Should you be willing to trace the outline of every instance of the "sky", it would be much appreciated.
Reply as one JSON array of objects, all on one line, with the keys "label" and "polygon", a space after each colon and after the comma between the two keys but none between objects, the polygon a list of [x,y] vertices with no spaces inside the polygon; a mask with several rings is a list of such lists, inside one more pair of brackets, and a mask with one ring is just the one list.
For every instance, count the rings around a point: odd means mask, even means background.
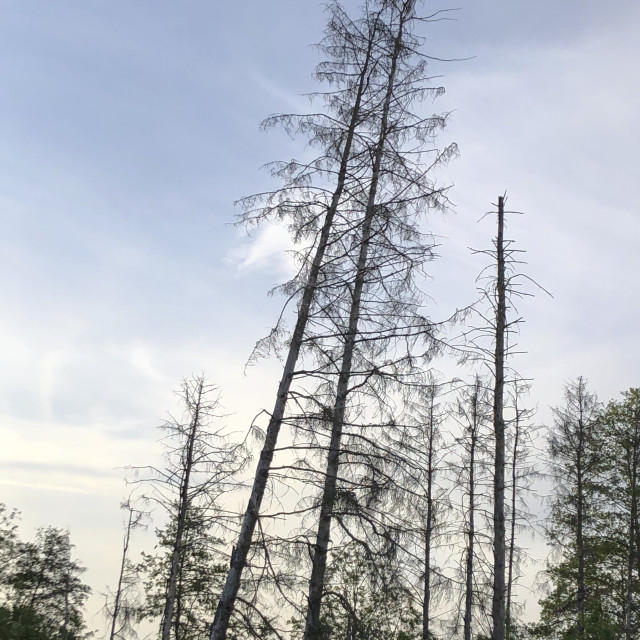
[{"label": "sky", "polygon": [[[114,582],[121,534],[118,504],[126,492],[123,467],[158,462],[157,426],[176,405],[174,391],[183,377],[202,372],[220,386],[230,425],[241,432],[260,409],[271,405],[281,366],[272,360],[244,370],[252,346],[275,321],[281,301],[266,292],[288,275],[287,239],[277,227],[247,233],[233,226],[236,199],[275,186],[263,166],[269,161],[304,156],[305,144],[276,131],[260,132],[259,121],[273,113],[306,110],[318,53],[310,45],[322,38],[323,6],[308,0],[223,2],[151,0],[0,0],[0,352],[0,501],[23,512],[22,536],[29,539],[38,525],[68,527],[96,594]],[[433,72],[447,93],[427,108],[451,116],[438,144],[458,143],[461,155],[437,176],[451,187],[452,213],[427,221],[441,244],[428,287],[434,317],[444,317],[475,299],[475,278],[482,265],[467,249],[488,246],[494,230],[490,219],[478,222],[502,193],[508,193],[508,207],[526,214],[510,218],[508,233],[527,254],[527,273],[553,294],[522,301],[519,370],[534,381],[530,402],[543,422],[562,399],[563,383],[582,374],[604,402],[640,382],[637,274],[640,270],[637,176],[640,163],[640,39],[640,5],[622,0],[523,3],[506,0],[428,1],[427,12],[446,8],[448,19],[428,25],[425,52],[448,62],[434,62]]]}]

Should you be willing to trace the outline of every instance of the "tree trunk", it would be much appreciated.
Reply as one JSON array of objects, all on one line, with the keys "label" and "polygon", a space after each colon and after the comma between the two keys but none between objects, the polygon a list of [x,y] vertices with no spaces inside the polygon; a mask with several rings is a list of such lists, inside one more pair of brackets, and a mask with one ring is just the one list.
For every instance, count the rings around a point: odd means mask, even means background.
[{"label": "tree trunk", "polygon": [[[631,509],[628,533],[628,550],[627,579],[625,603],[625,634],[626,640],[631,640],[632,636],[633,598],[633,585],[634,581],[633,574],[633,570],[636,563],[635,554],[635,540],[637,533],[635,530],[635,521],[637,517],[637,507],[635,481],[635,477],[632,477],[632,484],[631,489],[632,493],[631,500]],[[633,472],[635,476],[636,471],[634,468]]]},{"label": "tree trunk", "polygon": [[297,319],[279,386],[273,411],[267,428],[265,440],[258,463],[251,492],[236,545],[231,555],[231,563],[210,632],[210,640],[225,640],[236,599],[263,499],[274,454],[298,357],[303,341],[318,280],[329,240],[334,218],[344,191],[355,132],[361,116],[360,109],[368,75],[373,44],[370,40],[359,78],[352,114],[345,138],[335,190],[326,214],[318,243],[303,292]]},{"label": "tree trunk", "polygon": [[[632,538],[630,541],[630,554],[631,558],[630,563],[631,569],[629,578],[630,586],[630,591],[634,593],[633,576],[633,569],[636,568],[640,574],[640,557],[638,554],[638,545],[640,545],[639,512],[638,497],[640,465],[640,411],[635,411],[633,415],[633,437],[632,450],[633,458],[632,467],[633,471],[632,476],[631,515],[630,520],[630,524],[632,532]],[[630,626],[634,626],[634,618],[637,627],[637,611],[634,610],[632,601],[630,609],[630,618],[629,622]],[[637,589],[638,583],[635,584]]]},{"label": "tree trunk", "polygon": [[516,415],[511,474],[511,522],[509,548],[508,571],[506,605],[506,626],[505,633],[507,640],[511,639],[512,623],[512,612],[511,608],[512,600],[514,553],[515,549],[516,513],[517,483],[517,471],[518,449],[520,430],[518,408],[516,405]]},{"label": "tree trunk", "polygon": [[633,572],[638,560],[636,554],[637,539],[640,532],[637,528],[638,514],[637,486],[638,476],[638,457],[640,446],[640,421],[636,419],[633,426],[633,439],[630,445],[630,487],[631,495],[630,514],[628,528],[628,553],[627,576],[627,586],[625,602],[625,634],[626,640],[631,640],[633,636],[633,616],[634,612],[633,605],[634,581]]},{"label": "tree trunk", "polygon": [[380,132],[373,159],[373,164],[357,264],[348,325],[343,352],[342,363],[336,390],[336,398],[332,415],[332,430],[326,468],[319,520],[313,555],[304,636],[304,640],[320,640],[320,614],[326,569],[332,517],[337,491],[337,483],[341,443],[353,354],[357,337],[361,306],[361,297],[366,275],[368,252],[371,239],[372,224],[376,211],[376,199],[382,158],[388,134],[387,127],[389,112],[393,96],[398,57],[402,48],[403,30],[410,11],[406,11],[407,7],[411,8],[414,2],[410,1],[403,5],[391,60],[387,89],[381,117]]},{"label": "tree trunk", "polygon": [[496,297],[497,295],[494,371],[495,377],[493,411],[495,443],[494,476],[494,512],[493,516],[494,536],[493,542],[494,564],[492,611],[492,640],[504,640],[505,636],[505,512],[504,508],[505,498],[505,425],[503,412],[504,404],[504,376],[506,321],[506,291],[504,237],[504,198],[500,196],[498,202],[498,233],[496,242],[497,268]]},{"label": "tree trunk", "polygon": [[435,470],[434,467],[435,407],[435,386],[432,386],[429,391],[430,395],[428,438],[427,481],[427,508],[425,534],[425,544],[423,606],[423,630],[422,634],[423,640],[429,640],[430,635],[431,567],[431,559],[433,528],[433,478]]},{"label": "tree trunk", "polygon": [[[428,475],[427,519],[425,533],[425,551],[424,574],[423,611],[423,640],[429,640],[430,636],[430,624],[431,576],[431,555],[433,527],[432,474],[431,470]],[[432,458],[432,452],[431,450],[428,457]]]},{"label": "tree trunk", "polygon": [[116,632],[117,619],[120,612],[120,603],[122,595],[122,586],[126,564],[131,532],[133,521],[133,509],[129,508],[129,515],[124,540],[120,571],[118,581],[114,603],[114,607],[112,615],[112,621],[109,640],[115,640]]},{"label": "tree trunk", "polygon": [[473,581],[475,530],[475,482],[477,431],[479,424],[478,402],[479,398],[479,383],[476,381],[476,390],[474,396],[474,401],[472,417],[472,425],[469,458],[469,480],[468,484],[469,494],[469,515],[467,537],[465,585],[464,635],[464,640],[472,640],[472,631]]},{"label": "tree trunk", "polygon": [[162,640],[170,640],[171,631],[176,598],[179,569],[182,556],[184,531],[190,500],[189,494],[191,473],[193,468],[194,448],[198,430],[200,426],[200,412],[202,397],[204,389],[204,380],[200,379],[196,393],[197,398],[190,428],[186,454],[184,461],[184,475],[181,482],[176,530],[176,534],[167,583],[165,603],[162,620],[161,635]]},{"label": "tree trunk", "polygon": [[577,590],[577,620],[578,638],[584,638],[585,622],[585,608],[586,600],[585,577],[585,553],[583,533],[584,519],[583,459],[584,439],[585,436],[583,423],[581,415],[579,422],[579,435],[578,450],[576,462],[577,476],[576,532],[576,551],[578,563]]},{"label": "tree trunk", "polygon": [[355,280],[348,327],[336,393],[336,399],[332,414],[332,427],[320,513],[309,588],[308,604],[304,640],[314,640],[319,637],[320,609],[325,576],[332,515],[336,497],[340,450],[354,347],[357,335],[361,295],[364,282],[367,254],[370,241],[374,204],[367,208],[357,267],[357,275]]}]

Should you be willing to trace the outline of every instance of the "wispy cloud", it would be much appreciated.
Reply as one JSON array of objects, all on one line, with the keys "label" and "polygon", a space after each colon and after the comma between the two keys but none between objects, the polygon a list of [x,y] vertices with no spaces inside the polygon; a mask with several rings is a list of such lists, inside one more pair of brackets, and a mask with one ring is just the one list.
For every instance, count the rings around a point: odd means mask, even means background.
[{"label": "wispy cloud", "polygon": [[266,271],[282,275],[288,275],[292,273],[293,267],[291,256],[287,252],[292,249],[291,239],[287,231],[282,225],[270,224],[265,224],[256,231],[254,236],[249,238],[228,253],[227,258],[228,263],[233,264],[239,272]]}]

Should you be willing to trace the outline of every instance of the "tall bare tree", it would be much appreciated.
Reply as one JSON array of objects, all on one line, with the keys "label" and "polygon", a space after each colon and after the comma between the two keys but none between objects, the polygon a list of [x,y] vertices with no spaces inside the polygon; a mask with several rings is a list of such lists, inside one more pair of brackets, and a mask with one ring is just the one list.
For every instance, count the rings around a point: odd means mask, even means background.
[{"label": "tall bare tree", "polygon": [[[356,136],[361,120],[366,119],[365,101],[368,81],[372,71],[377,23],[356,25],[337,3],[330,4],[330,16],[325,38],[320,47],[330,58],[317,68],[317,78],[337,87],[327,98],[328,114],[276,116],[266,121],[266,127],[281,123],[287,129],[309,135],[311,142],[321,146],[324,153],[314,162],[307,164],[295,162],[275,164],[274,175],[284,181],[284,186],[275,192],[248,198],[243,201],[246,210],[244,221],[249,224],[269,219],[288,220],[293,228],[294,239],[300,241],[312,236],[312,245],[302,259],[302,267],[297,278],[285,288],[293,298],[299,296],[297,319],[289,343],[288,351],[242,524],[233,552],[227,577],[211,629],[210,640],[222,640],[226,637],[262,504],[296,366],[303,345],[311,308],[322,272],[326,250],[336,238],[332,235],[335,215],[342,203],[346,186],[353,170],[354,155],[358,153]],[[268,339],[257,344],[257,353],[270,348],[284,330],[279,321]],[[313,180],[322,182],[327,176],[335,181],[330,193],[324,184],[313,187]],[[316,226],[318,218],[323,220],[320,230]]]},{"label": "tall bare tree", "polygon": [[495,350],[493,366],[494,380],[493,413],[493,423],[495,442],[494,467],[494,514],[493,518],[494,540],[494,567],[492,609],[492,640],[504,640],[506,631],[506,615],[505,598],[506,594],[505,573],[506,566],[505,557],[505,427],[504,410],[505,376],[505,350],[507,323],[507,296],[506,265],[504,235],[504,197],[500,196],[498,200],[498,229],[495,245],[497,268],[495,295]]},{"label": "tall bare tree", "polygon": [[107,599],[105,610],[110,620],[109,640],[124,640],[129,637],[135,637],[133,626],[137,619],[139,611],[139,604],[136,600],[135,593],[138,582],[138,575],[130,557],[130,546],[132,539],[132,535],[136,529],[144,527],[149,512],[135,507],[131,494],[128,499],[121,503],[121,507],[126,515],[124,526],[123,544],[119,575],[116,587],[111,597]]},{"label": "tall bare tree", "polygon": [[179,569],[188,511],[192,501],[192,474],[199,453],[197,449],[205,411],[212,411],[216,405],[204,406],[205,384],[203,379],[198,379],[194,385],[183,384],[184,402],[188,412],[189,422],[185,429],[185,425],[180,423],[172,423],[170,429],[176,428],[179,434],[184,437],[184,441],[180,443],[181,447],[180,453],[181,459],[178,492],[176,528],[172,554],[167,581],[165,604],[162,619],[162,640],[170,640],[177,589]]},{"label": "tall bare tree", "polygon": [[229,441],[224,426],[219,424],[222,417],[218,389],[201,375],[183,381],[179,394],[184,414],[178,418],[172,417],[163,424],[166,468],[146,467],[135,469],[139,477],[134,481],[151,487],[145,494],[146,499],[159,505],[168,518],[169,541],[163,532],[164,544],[170,547],[169,560],[165,568],[161,622],[161,640],[170,640],[180,611],[179,590],[180,569],[189,550],[187,542],[190,523],[206,519],[210,527],[225,528],[226,524],[235,515],[226,512],[221,497],[238,486],[238,474],[246,461],[242,445]]},{"label": "tall bare tree", "polygon": [[[506,528],[507,421],[505,415],[509,377],[508,358],[515,353],[515,343],[510,339],[516,332],[521,319],[517,314],[515,299],[533,295],[520,286],[523,279],[546,291],[517,268],[523,263],[517,256],[524,251],[514,248],[514,241],[505,238],[506,214],[505,208],[506,196],[499,196],[497,204],[497,233],[491,249],[473,251],[491,258],[491,264],[482,271],[479,280],[485,280],[485,286],[481,289],[483,296],[489,307],[489,312],[480,312],[483,321],[481,326],[472,330],[480,339],[475,342],[481,353],[492,377],[493,433],[494,446],[493,461],[493,514],[492,518],[493,552],[492,606],[491,610],[492,640],[504,640],[506,632],[507,567]],[[521,378],[511,371],[511,382]]]},{"label": "tall bare tree", "polygon": [[491,420],[491,402],[485,381],[477,374],[472,383],[462,389],[452,414],[459,427],[459,434],[456,439],[460,458],[454,478],[461,488],[461,498],[463,505],[463,523],[462,527],[464,542],[462,564],[462,629],[464,640],[471,640],[483,620],[479,621],[477,612],[483,610],[485,595],[483,588],[485,569],[481,562],[480,546],[482,541],[481,518],[486,508],[486,496],[484,496],[487,480],[487,427]]},{"label": "tall bare tree", "polygon": [[[352,20],[336,3],[329,4],[329,22],[321,48],[329,59],[318,67],[317,79],[328,82],[332,88],[323,95],[328,113],[305,116],[275,116],[268,121],[307,134],[322,150],[322,155],[312,162],[275,164],[275,175],[284,180],[284,188],[245,200],[244,222],[252,223],[266,219],[288,220],[295,242],[309,245],[299,249],[300,272],[281,289],[298,303],[296,324],[287,342],[288,351],[276,402],[270,417],[251,492],[226,581],[211,630],[211,640],[221,640],[226,637],[266,491],[281,426],[287,418],[287,400],[298,407],[309,394],[301,389],[301,379],[336,379],[327,409],[335,436],[329,450],[332,462],[339,453],[346,398],[352,367],[355,340],[359,337],[360,302],[366,288],[365,276],[385,264],[374,266],[370,254],[371,241],[384,234],[385,225],[394,220],[391,193],[381,199],[380,174],[385,173],[384,189],[390,189],[396,171],[410,165],[411,180],[402,177],[393,197],[402,195],[405,209],[418,208],[427,203],[440,206],[443,196],[429,184],[420,186],[428,168],[444,158],[437,153],[427,166],[417,169],[419,158],[406,155],[393,143],[405,141],[415,134],[419,142],[426,141],[443,123],[442,117],[419,118],[409,134],[406,123],[395,122],[399,128],[390,128],[388,113],[400,96],[388,91],[389,83],[396,85],[394,64],[409,53],[409,47],[396,45],[396,25],[385,22],[401,4],[413,11],[413,4],[374,0],[365,7],[362,17]],[[316,593],[321,593],[326,535],[321,531],[310,602],[316,602]],[[258,355],[281,343],[285,335],[283,316],[268,338],[257,345]],[[403,104],[416,100],[419,93],[435,93],[440,90],[412,87],[413,78],[404,77],[410,96]],[[297,365],[301,356],[317,362],[308,368]],[[404,228],[405,237],[417,233],[414,226]],[[394,234],[405,222],[396,216]],[[327,524],[326,514],[321,517],[323,531]],[[424,58],[416,74],[424,69]],[[298,386],[293,393],[292,385],[297,379]],[[340,347],[326,347],[332,341]]]},{"label": "tall bare tree", "polygon": [[531,459],[532,443],[540,428],[532,426],[531,421],[535,411],[524,406],[524,398],[529,389],[529,384],[525,381],[513,379],[509,393],[511,400],[509,427],[511,432],[508,444],[510,448],[510,462],[509,466],[510,480],[507,487],[509,491],[509,526],[507,552],[506,591],[506,636],[508,640],[516,635],[516,606],[513,592],[518,579],[518,570],[523,554],[517,540],[518,529],[526,522],[532,525],[532,516],[526,506],[526,497],[530,495],[530,490],[535,478],[539,477],[539,472]]},{"label": "tall bare tree", "polygon": [[435,535],[438,523],[438,516],[439,498],[436,484],[442,457],[438,450],[442,440],[441,433],[441,423],[443,419],[438,406],[438,398],[440,386],[432,375],[425,389],[425,402],[422,447],[425,455],[423,496],[426,506],[423,515],[423,586],[422,609],[422,640],[430,640],[432,636],[432,605],[434,589],[433,583],[434,565],[434,550],[436,546]]},{"label": "tall bare tree", "polygon": [[[308,640],[319,638],[321,633],[320,614],[333,515],[338,495],[340,458],[342,451],[344,426],[347,419],[350,396],[354,389],[387,374],[377,366],[363,368],[358,353],[371,344],[379,355],[391,343],[393,349],[403,333],[430,338],[434,325],[414,312],[420,300],[393,296],[395,328],[385,327],[380,321],[386,314],[373,319],[372,311],[385,302],[398,273],[402,273],[406,284],[410,284],[423,263],[432,257],[431,244],[420,244],[416,215],[420,208],[442,207],[441,193],[434,188],[425,168],[418,168],[415,163],[418,156],[426,152],[414,146],[410,152],[405,146],[408,141],[431,141],[435,130],[443,126],[442,118],[419,118],[410,107],[429,91],[425,85],[426,61],[415,52],[421,41],[411,32],[416,19],[415,0],[394,0],[386,3],[379,15],[383,23],[383,47],[386,54],[379,59],[381,97],[377,128],[373,128],[369,153],[372,165],[362,179],[361,196],[354,198],[354,206],[363,208],[364,216],[356,232],[353,255],[345,256],[354,267],[353,277],[347,280],[345,309],[347,316],[339,332],[338,368],[334,400],[328,409],[330,435],[315,543],[313,547],[304,637]],[[435,153],[436,162],[443,160],[443,156]],[[412,239],[414,243],[410,249],[406,239]],[[408,287],[409,297],[416,291]],[[392,364],[398,370],[398,361]]]}]

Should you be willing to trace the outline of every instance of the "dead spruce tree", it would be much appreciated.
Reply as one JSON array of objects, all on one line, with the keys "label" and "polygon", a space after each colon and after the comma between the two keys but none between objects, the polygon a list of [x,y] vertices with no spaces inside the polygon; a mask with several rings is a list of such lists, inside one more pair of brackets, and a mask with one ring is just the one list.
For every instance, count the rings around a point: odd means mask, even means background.
[{"label": "dead spruce tree", "polygon": [[[383,20],[383,47],[386,53],[379,61],[379,90],[381,98],[377,121],[370,134],[370,168],[361,179],[361,194],[353,193],[352,206],[364,214],[352,237],[353,250],[343,256],[355,267],[352,279],[346,279],[343,294],[345,316],[338,317],[337,342],[328,361],[334,366],[335,396],[328,408],[330,435],[315,543],[313,547],[304,639],[315,640],[321,637],[320,613],[334,508],[339,494],[339,471],[345,423],[349,421],[349,404],[352,396],[368,391],[369,400],[380,397],[379,393],[371,392],[376,382],[383,380],[385,385],[398,381],[402,384],[416,372],[412,343],[421,338],[427,343],[422,353],[432,352],[433,324],[418,312],[421,300],[414,281],[425,262],[432,258],[432,242],[424,243],[418,228],[419,215],[429,208],[443,208],[442,194],[434,186],[424,165],[419,164],[427,152],[418,143],[429,143],[444,121],[441,117],[421,118],[411,108],[433,90],[426,88],[426,60],[417,53],[420,41],[412,31],[416,21],[415,0],[385,2],[380,16]],[[393,358],[403,340],[409,343],[404,356]],[[442,154],[435,154],[435,163],[444,160]],[[401,280],[404,291],[396,287]],[[380,366],[370,360],[379,358]]]},{"label": "dead spruce tree", "polygon": [[[356,385],[349,398],[351,419],[345,421],[338,479],[339,501],[334,505],[333,518],[337,524],[332,533],[330,556],[334,556],[355,542],[371,555],[371,549],[380,549],[376,564],[390,563],[398,568],[397,579],[407,594],[406,598],[415,618],[416,634],[420,628],[422,638],[431,638],[445,623],[447,612],[437,606],[452,584],[444,572],[449,534],[445,519],[450,509],[450,491],[445,478],[447,461],[442,430],[445,414],[444,395],[452,390],[451,382],[441,382],[433,371],[415,371],[403,362],[402,368],[386,372],[394,384],[359,385],[360,368],[355,372]],[[368,389],[368,395],[386,397],[386,406],[378,423],[353,419],[362,413],[363,405],[371,407],[371,398],[357,401],[361,389]],[[426,362],[438,348],[434,326],[430,329],[433,351],[424,354]]]},{"label": "dead spruce tree", "polygon": [[[282,289],[298,302],[297,319],[289,340],[289,348],[256,471],[250,496],[232,556],[229,570],[210,633],[211,640],[222,640],[226,638],[259,515],[300,352],[303,346],[310,313],[318,284],[322,280],[325,252],[335,240],[334,219],[343,201],[347,184],[356,170],[361,149],[356,134],[368,111],[367,84],[373,71],[377,33],[377,21],[356,23],[335,2],[329,6],[329,22],[320,48],[329,59],[319,65],[316,74],[319,81],[326,82],[335,89],[325,95],[327,112],[319,114],[274,116],[265,122],[265,126],[282,125],[289,131],[307,135],[311,144],[320,147],[322,153],[311,163],[288,162],[273,164],[273,175],[284,183],[277,191],[248,198],[241,202],[246,210],[242,220],[249,225],[270,220],[285,221],[289,223],[295,242],[310,242],[308,250],[299,252],[301,267],[297,276]],[[267,352],[282,339],[285,329],[281,319],[266,340],[259,342],[256,348],[257,355]],[[333,188],[327,186],[327,182],[333,183]]]},{"label": "dead spruce tree", "polygon": [[426,418],[426,448],[427,454],[425,499],[426,497],[426,509],[424,527],[424,580],[423,603],[423,640],[429,640],[430,636],[431,608],[431,595],[433,531],[435,527],[434,484],[436,469],[435,459],[436,451],[435,452],[437,434],[436,403],[435,398],[436,386],[432,385],[429,395],[428,412]]},{"label": "dead spruce tree", "polygon": [[[477,375],[472,383],[462,388],[452,414],[459,427],[459,435],[455,438],[460,462],[455,467],[455,479],[461,490],[464,548],[462,560],[462,580],[461,599],[463,603],[459,609],[461,614],[464,640],[469,640],[483,628],[486,616],[485,605],[485,593],[483,577],[486,573],[483,551],[485,541],[482,532],[481,521],[487,507],[485,492],[487,481],[488,455],[487,426],[491,421],[491,403],[489,391],[486,386],[486,381]],[[456,619],[456,630],[460,621]]]},{"label": "dead spruce tree", "polygon": [[481,326],[472,328],[475,345],[483,358],[492,378],[493,432],[494,445],[493,462],[493,506],[492,529],[493,534],[492,627],[492,640],[504,640],[506,634],[507,564],[506,541],[506,518],[505,514],[506,498],[507,440],[506,433],[507,421],[505,414],[508,384],[523,380],[514,372],[508,377],[508,358],[516,353],[516,345],[511,339],[517,331],[521,319],[517,314],[515,299],[533,295],[522,289],[522,280],[528,281],[544,291],[537,283],[519,271],[518,266],[524,263],[517,257],[524,252],[513,247],[514,241],[505,238],[505,209],[506,197],[499,196],[497,206],[497,233],[491,249],[473,251],[491,258],[491,264],[482,271],[478,280],[486,282],[481,292],[489,308],[487,312],[478,311],[483,321]]},{"label": "dead spruce tree", "polygon": [[137,570],[130,557],[130,547],[133,533],[137,529],[146,527],[148,512],[137,507],[132,495],[120,504],[125,515],[122,555],[117,585],[114,591],[108,595],[104,610],[110,622],[109,640],[124,640],[135,635],[133,628],[139,612],[138,589],[139,578]]},{"label": "dead spruce tree", "polygon": [[[493,570],[491,628],[491,640],[504,640],[506,629],[506,559],[505,506],[505,474],[506,464],[504,403],[505,391],[505,366],[507,346],[507,294],[508,286],[507,269],[508,261],[505,251],[504,228],[504,197],[500,195],[497,206],[497,235],[493,242],[493,248],[474,252],[489,256],[494,263],[482,271],[479,279],[486,279],[487,284],[481,291],[490,308],[488,313],[479,312],[485,324],[473,330],[479,334],[480,339],[490,340],[490,346],[481,345],[478,339],[475,344],[483,355],[492,377],[493,432],[494,442],[493,465]],[[489,269],[495,269],[495,274],[490,273]]]},{"label": "dead spruce tree", "polygon": [[[383,234],[388,227],[407,238],[419,233],[394,212],[422,210],[425,206],[442,207],[446,199],[425,178],[428,169],[456,151],[452,146],[444,153],[434,152],[427,165],[419,166],[422,157],[418,149],[402,147],[411,138],[416,146],[426,142],[445,121],[440,117],[414,117],[411,121],[389,116],[391,111],[408,113],[407,108],[422,95],[441,91],[417,86],[418,79],[424,79],[425,58],[416,53],[420,61],[410,72],[403,64],[414,54],[401,37],[396,47],[398,16],[404,13],[402,30],[413,13],[413,3],[376,0],[366,6],[361,17],[352,20],[336,3],[329,4],[329,22],[320,48],[329,59],[318,67],[317,78],[329,84],[330,90],[317,96],[324,100],[327,112],[303,116],[274,116],[266,124],[283,124],[288,130],[304,133],[322,152],[314,161],[274,164],[274,175],[285,182],[279,190],[246,199],[243,220],[250,224],[271,219],[286,221],[298,246],[299,273],[280,289],[297,305],[296,323],[290,335],[284,327],[285,312],[269,337],[257,345],[258,356],[287,341],[288,350],[274,408],[271,413],[251,491],[224,588],[211,629],[211,640],[226,638],[266,492],[280,430],[287,415],[289,400],[297,408],[308,394],[304,389],[305,383],[339,371],[332,402],[326,404],[333,416],[329,421],[335,426],[337,446],[329,447],[333,457],[340,450],[338,432],[344,420],[344,408],[353,361],[354,341],[361,333],[359,325],[361,297],[368,290],[363,277],[385,267],[390,258],[382,255],[377,266],[369,247],[378,236],[388,244],[391,236]],[[342,355],[321,359],[327,340],[341,344]],[[322,590],[322,579],[317,579],[325,559],[319,557],[312,583]],[[424,324],[413,327],[413,337],[424,331]],[[415,259],[406,250],[405,263]]]},{"label": "dead spruce tree", "polygon": [[435,376],[431,373],[425,386],[418,411],[420,428],[416,442],[416,446],[422,459],[421,472],[416,476],[417,484],[418,521],[420,525],[418,531],[422,544],[422,552],[420,556],[422,567],[422,640],[430,640],[434,635],[434,606],[444,586],[440,572],[437,568],[435,557],[441,538],[445,537],[443,526],[444,513],[450,508],[448,490],[438,484],[446,469],[445,452],[442,430],[445,413],[439,398],[449,386],[437,382]]},{"label": "dead spruce tree", "polygon": [[[144,467],[135,469],[138,475],[135,482],[151,488],[144,495],[146,500],[159,506],[169,519],[166,531],[159,530],[157,534],[163,537],[162,546],[170,550],[161,575],[155,577],[162,581],[161,628],[161,640],[170,640],[174,628],[174,637],[180,637],[181,587],[181,568],[189,552],[190,525],[205,518],[209,529],[216,526],[223,530],[226,522],[234,516],[227,513],[221,503],[222,496],[237,487],[237,475],[246,461],[242,446],[229,442],[223,427],[216,423],[222,418],[218,390],[201,376],[183,381],[179,394],[184,414],[180,419],[172,417],[160,427],[166,433],[162,440],[165,450],[166,468]],[[148,615],[156,615],[153,609]]]},{"label": "dead spruce tree", "polygon": [[521,563],[527,559],[524,551],[517,543],[517,533],[525,524],[532,525],[534,518],[527,503],[531,495],[531,488],[535,479],[539,477],[539,472],[532,460],[532,454],[534,450],[534,442],[539,434],[539,427],[531,423],[535,411],[525,407],[524,399],[530,388],[529,382],[515,379],[509,387],[511,417],[509,421],[510,436],[507,440],[507,450],[509,454],[509,470],[510,480],[507,486],[509,493],[509,503],[508,516],[509,526],[506,564],[506,596],[505,609],[506,621],[505,634],[507,640],[517,636],[518,631],[516,614],[518,607],[513,593],[520,574]]},{"label": "dead spruce tree", "polygon": [[493,519],[494,541],[494,560],[492,614],[492,640],[504,640],[506,629],[506,614],[505,599],[506,595],[505,570],[505,434],[504,403],[507,314],[507,296],[506,265],[504,235],[504,199],[501,195],[498,200],[498,229],[495,245],[497,272],[495,284],[495,348],[493,364],[494,383],[493,406],[493,423],[495,442],[494,467],[494,515]]}]

